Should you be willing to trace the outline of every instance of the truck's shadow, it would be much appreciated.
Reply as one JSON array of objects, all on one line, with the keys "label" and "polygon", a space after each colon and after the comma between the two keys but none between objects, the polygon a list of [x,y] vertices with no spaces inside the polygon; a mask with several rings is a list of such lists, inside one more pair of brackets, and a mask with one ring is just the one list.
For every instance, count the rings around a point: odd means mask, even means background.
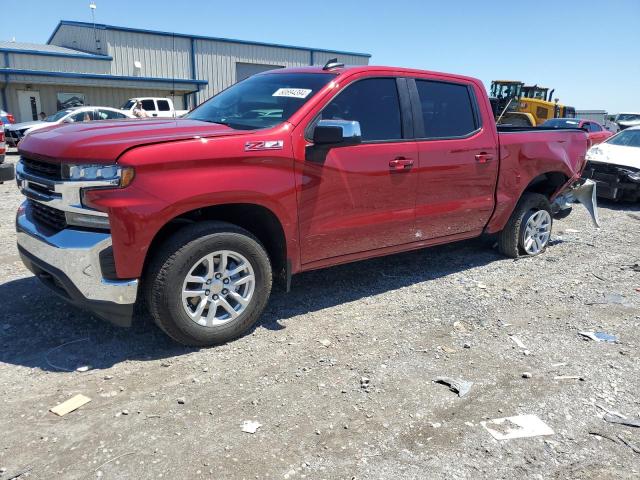
[{"label": "truck's shadow", "polygon": [[[83,366],[103,369],[126,360],[147,360],[177,356],[195,350],[177,345],[156,328],[149,319],[139,316],[131,329],[117,328],[65,303],[43,286],[33,276],[0,284],[0,362],[51,371],[71,371]],[[434,279],[499,260],[508,261],[491,249],[492,240],[483,238],[419,251],[395,255],[302,274],[293,278],[293,291],[288,294],[277,288],[257,327],[276,331],[284,328],[279,322],[299,315],[370,296],[384,294],[405,286]]]}]

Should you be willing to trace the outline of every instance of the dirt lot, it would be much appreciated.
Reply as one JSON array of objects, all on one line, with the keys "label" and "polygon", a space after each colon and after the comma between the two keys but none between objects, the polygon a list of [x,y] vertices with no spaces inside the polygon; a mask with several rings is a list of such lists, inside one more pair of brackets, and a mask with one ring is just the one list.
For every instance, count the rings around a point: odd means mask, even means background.
[{"label": "dirt lot", "polygon": [[[602,230],[592,229],[585,211],[577,208],[569,218],[555,223],[552,248],[539,257],[515,261],[498,256],[488,238],[348,265],[294,277],[292,293],[275,292],[260,325],[246,337],[219,348],[200,350],[177,347],[143,318],[130,330],[117,329],[61,302],[24,269],[16,252],[12,218],[21,199],[13,183],[0,186],[0,389],[3,406],[0,421],[0,480],[30,468],[21,478],[108,479],[175,478],[444,479],[470,478],[597,479],[639,478],[640,454],[621,441],[640,447],[640,429],[605,422],[603,407],[638,421],[640,413],[640,292],[640,273],[631,267],[640,261],[640,205],[601,204]],[[482,420],[534,413],[556,432],[549,436],[497,441],[479,424]],[[469,394],[461,398],[432,379],[443,374],[475,382]],[[80,392],[93,401],[62,418],[47,410]],[[577,332],[584,330],[604,331],[619,336],[618,344],[584,340]],[[254,435],[241,431],[244,420],[255,420],[262,425]],[[578,376],[584,379],[559,379],[555,376]]]}]

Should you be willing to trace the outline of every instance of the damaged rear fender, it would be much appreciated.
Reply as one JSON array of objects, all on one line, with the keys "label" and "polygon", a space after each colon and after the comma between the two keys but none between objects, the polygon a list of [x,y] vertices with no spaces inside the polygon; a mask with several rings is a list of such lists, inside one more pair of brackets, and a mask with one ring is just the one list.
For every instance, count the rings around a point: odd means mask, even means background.
[{"label": "damaged rear fender", "polygon": [[578,202],[582,204],[588,211],[595,227],[600,228],[597,206],[596,185],[592,180],[586,179],[580,179],[569,186],[560,192],[552,203],[552,210],[554,213],[571,208],[573,203]]}]

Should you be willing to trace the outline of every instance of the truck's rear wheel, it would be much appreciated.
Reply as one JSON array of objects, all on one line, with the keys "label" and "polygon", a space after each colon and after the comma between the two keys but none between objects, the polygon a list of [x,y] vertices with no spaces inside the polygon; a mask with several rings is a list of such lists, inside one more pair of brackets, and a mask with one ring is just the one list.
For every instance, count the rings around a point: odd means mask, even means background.
[{"label": "truck's rear wheel", "polygon": [[498,236],[498,249],[504,255],[515,258],[520,254],[532,256],[543,253],[549,243],[553,221],[551,211],[551,207],[547,198],[543,195],[535,193],[525,193],[520,200],[505,227]]},{"label": "truck's rear wheel", "polygon": [[210,346],[226,342],[239,337],[255,324],[266,305],[271,290],[272,280],[271,264],[264,248],[256,238],[244,229],[222,222],[205,222],[185,227],[161,247],[151,263],[146,276],[146,292],[149,309],[157,325],[173,339],[185,345],[196,346]]}]

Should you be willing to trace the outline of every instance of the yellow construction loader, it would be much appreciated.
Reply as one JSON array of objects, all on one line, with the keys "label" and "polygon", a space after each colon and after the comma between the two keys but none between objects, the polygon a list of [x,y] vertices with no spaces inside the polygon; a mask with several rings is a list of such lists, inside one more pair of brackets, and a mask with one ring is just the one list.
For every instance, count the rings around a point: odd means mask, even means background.
[{"label": "yellow construction loader", "polygon": [[532,86],[527,86],[521,81],[496,80],[491,82],[490,98],[497,124],[507,124],[515,126],[538,126],[550,118],[575,117],[575,109],[558,103],[558,99],[551,101],[554,91],[544,87]]}]

